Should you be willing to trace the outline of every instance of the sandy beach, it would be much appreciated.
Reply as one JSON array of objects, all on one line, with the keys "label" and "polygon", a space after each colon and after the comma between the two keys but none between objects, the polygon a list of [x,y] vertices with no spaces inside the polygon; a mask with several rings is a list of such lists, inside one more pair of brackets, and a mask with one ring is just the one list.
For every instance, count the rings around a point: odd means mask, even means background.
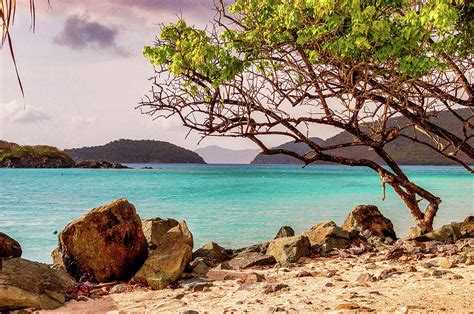
[{"label": "sandy beach", "polygon": [[[375,311],[379,312],[414,313],[435,312],[466,313],[474,309],[474,265],[466,265],[472,263],[473,247],[469,247],[470,262],[460,263],[456,265],[445,265],[446,261],[456,261],[456,256],[442,257],[450,253],[434,254],[406,256],[393,260],[384,260],[380,254],[375,255],[368,253],[359,256],[304,258],[297,264],[289,268],[275,266],[265,269],[261,267],[239,271],[211,270],[207,278],[182,279],[176,287],[157,291],[139,288],[131,292],[111,294],[93,299],[84,298],[84,302],[73,300],[53,312],[59,313],[72,312],[163,312],[196,313],[249,312],[253,313],[274,312],[344,312],[348,311],[365,312]],[[227,280],[212,280],[221,276],[225,276]]]}]

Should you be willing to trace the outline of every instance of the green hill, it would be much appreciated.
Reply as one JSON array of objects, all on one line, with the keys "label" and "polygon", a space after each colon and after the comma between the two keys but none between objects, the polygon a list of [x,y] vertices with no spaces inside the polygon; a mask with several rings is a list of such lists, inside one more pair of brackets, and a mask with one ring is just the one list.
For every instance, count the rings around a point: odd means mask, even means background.
[{"label": "green hill", "polygon": [[54,147],[42,145],[34,146],[21,146],[17,144],[0,140],[0,167],[13,168],[70,168],[74,166],[75,162],[70,156]]},{"label": "green hill", "polygon": [[[436,153],[428,147],[405,138],[400,137],[386,146],[387,152],[399,163],[405,165],[453,165],[457,163]],[[358,159],[362,158],[369,159],[382,163],[381,159],[367,146],[343,148],[331,151],[331,154],[354,158]],[[445,111],[439,113],[437,117],[432,120],[433,123],[448,130],[460,136],[462,133],[462,127],[452,113]],[[276,155],[265,156],[260,154],[250,163],[255,164],[299,164],[300,161],[290,156]],[[353,136],[348,132],[344,131],[320,143],[322,145],[333,145],[350,142]],[[290,142],[288,142],[278,147],[281,148],[288,148],[303,154],[309,150],[306,144]],[[409,121],[403,117],[396,117],[388,120],[387,126],[401,126],[408,125]],[[407,135],[412,135],[417,132],[417,139],[424,141],[428,141],[427,136],[422,133],[416,131],[411,126],[401,132]],[[471,109],[461,109],[456,112],[463,117],[469,117],[473,114]],[[461,152],[458,156],[464,161],[472,164],[474,161]],[[474,146],[474,137],[468,142]],[[472,130],[469,134],[474,134]],[[298,145],[296,150],[294,145]]]},{"label": "green hill", "polygon": [[205,162],[199,155],[191,151],[167,142],[150,140],[138,140],[120,139],[101,146],[85,147],[65,150],[75,161],[86,160],[106,160],[110,162],[121,163],[193,163],[204,164]]}]

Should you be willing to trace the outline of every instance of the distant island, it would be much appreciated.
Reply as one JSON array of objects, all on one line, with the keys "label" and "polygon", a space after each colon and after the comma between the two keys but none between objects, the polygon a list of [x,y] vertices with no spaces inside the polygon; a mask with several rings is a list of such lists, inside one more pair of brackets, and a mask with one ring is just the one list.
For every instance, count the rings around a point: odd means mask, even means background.
[{"label": "distant island", "polygon": [[[412,141],[404,137],[400,137],[387,145],[387,151],[399,164],[410,165],[457,165],[457,163],[439,154],[435,154],[429,147]],[[360,159],[368,159],[383,163],[380,157],[377,156],[374,151],[365,146],[359,146],[355,147],[347,147],[331,151],[343,156]],[[300,161],[291,156],[283,155],[270,155],[258,154],[251,163],[254,164],[300,164]],[[436,119],[433,119],[432,122],[448,130],[460,135],[463,131],[455,121],[455,117],[450,113],[445,111],[439,113]],[[325,140],[315,137],[310,139],[321,146],[335,145],[350,141],[352,135],[345,131]],[[303,154],[310,150],[307,145],[303,143],[297,143],[290,141],[277,147],[294,151]],[[403,117],[396,117],[388,120],[388,125],[405,125],[409,122]],[[471,113],[471,109],[460,109],[455,112],[462,117],[469,117]],[[472,163],[474,162],[462,152],[458,154],[464,162]],[[417,136],[420,141],[427,141],[426,135],[418,132]],[[407,134],[413,135],[415,131],[413,128],[407,128],[403,132]],[[453,129],[453,126],[458,126],[459,129]],[[469,140],[474,143],[474,137]],[[473,133],[469,129],[467,132]]]},{"label": "distant island", "polygon": [[64,150],[76,161],[89,160],[105,160],[116,163],[188,163],[205,164],[204,159],[196,153],[168,142],[151,140],[140,140],[120,139],[104,145],[71,149]]},{"label": "distant island", "polygon": [[221,147],[219,146],[213,145],[197,149],[194,152],[200,155],[207,163],[216,164],[249,164],[256,156],[260,151],[257,149],[247,149],[235,150]]},{"label": "distant island", "polygon": [[0,167],[5,168],[71,168],[75,166],[75,161],[67,154],[54,147],[45,145],[29,146],[21,146],[17,144],[0,140]]}]

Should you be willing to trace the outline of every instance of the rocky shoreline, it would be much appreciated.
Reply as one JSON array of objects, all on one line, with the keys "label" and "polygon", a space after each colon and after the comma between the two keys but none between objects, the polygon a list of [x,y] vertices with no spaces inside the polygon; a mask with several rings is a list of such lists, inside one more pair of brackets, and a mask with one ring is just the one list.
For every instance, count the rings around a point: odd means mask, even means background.
[{"label": "rocky shoreline", "polygon": [[[311,311],[348,310],[366,311],[381,310],[459,310],[472,308],[474,303],[468,295],[473,293],[474,235],[474,217],[467,217],[464,222],[450,224],[422,236],[413,230],[410,237],[397,239],[392,223],[374,206],[362,205],[355,208],[340,227],[333,222],[324,222],[314,225],[310,230],[297,234],[288,226],[282,227],[273,240],[240,249],[225,249],[213,241],[193,251],[193,237],[185,221],[158,218],[142,221],[137,214],[134,206],[123,198],[93,210],[70,223],[59,234],[58,248],[52,253],[54,265],[50,266],[21,259],[21,249],[18,243],[4,234],[0,234],[0,254],[4,259],[0,279],[0,310],[37,309],[68,311],[189,311],[211,312],[236,311]],[[415,299],[414,290],[418,296],[424,295],[423,299]],[[432,286],[436,288],[436,292],[425,290]]]}]

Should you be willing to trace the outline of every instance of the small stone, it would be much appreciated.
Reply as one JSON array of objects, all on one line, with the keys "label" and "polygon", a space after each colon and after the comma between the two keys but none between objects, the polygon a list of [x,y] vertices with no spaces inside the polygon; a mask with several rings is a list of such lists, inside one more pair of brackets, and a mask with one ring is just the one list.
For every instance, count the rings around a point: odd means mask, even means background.
[{"label": "small stone", "polygon": [[332,287],[335,285],[333,283],[329,282],[328,282],[323,286],[328,287]]},{"label": "small stone", "polygon": [[359,283],[375,282],[375,278],[372,274],[368,273],[363,273],[355,280]]},{"label": "small stone", "polygon": [[460,280],[458,279],[463,279],[464,277],[458,274],[454,274],[453,277],[453,279]]},{"label": "small stone", "polygon": [[379,280],[384,280],[394,275],[399,273],[398,269],[394,268],[390,268],[388,269],[384,269],[377,278]]},{"label": "small stone", "polygon": [[474,265],[474,256],[470,255],[468,255],[466,260],[465,265]]},{"label": "small stone", "polygon": [[356,303],[343,303],[336,306],[335,310],[355,310],[360,308],[360,306]]},{"label": "small stone", "polygon": [[128,291],[129,287],[127,284],[119,284],[114,286],[110,289],[109,294],[116,294],[123,293]]},{"label": "small stone", "polygon": [[307,277],[311,277],[313,276],[310,272],[306,271],[302,271],[298,273],[295,276],[295,278]]},{"label": "small stone", "polygon": [[445,257],[441,257],[438,261],[438,266],[445,269],[449,269],[454,267],[455,266],[452,260],[449,259]]},{"label": "small stone", "polygon": [[448,273],[448,271],[442,270],[435,270],[430,274],[434,277],[440,277]]},{"label": "small stone", "polygon": [[281,284],[272,285],[270,284],[265,286],[264,291],[265,294],[267,294],[280,291],[281,290],[285,290],[290,287],[289,286],[285,284],[279,283]]}]

